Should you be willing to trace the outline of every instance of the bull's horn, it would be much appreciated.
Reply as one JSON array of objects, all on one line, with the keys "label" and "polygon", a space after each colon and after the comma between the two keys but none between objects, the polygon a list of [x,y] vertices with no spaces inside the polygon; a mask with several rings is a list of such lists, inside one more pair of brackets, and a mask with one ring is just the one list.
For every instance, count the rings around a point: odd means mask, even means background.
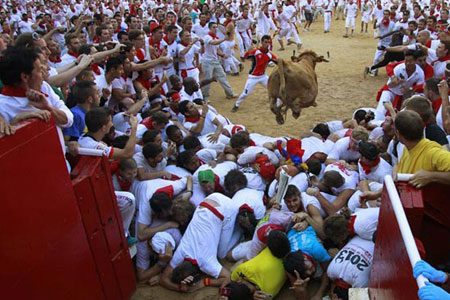
[{"label": "bull's horn", "polygon": [[294,49],[293,51],[293,56],[297,55],[296,54],[296,51]]}]

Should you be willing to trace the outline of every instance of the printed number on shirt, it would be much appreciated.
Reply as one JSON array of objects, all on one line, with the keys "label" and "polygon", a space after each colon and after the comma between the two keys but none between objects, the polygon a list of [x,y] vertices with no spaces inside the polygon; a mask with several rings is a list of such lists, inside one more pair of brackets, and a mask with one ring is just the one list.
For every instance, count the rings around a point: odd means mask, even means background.
[{"label": "printed number on shirt", "polygon": [[335,258],[336,262],[341,263],[345,260],[346,261],[350,260],[349,261],[358,268],[358,270],[362,271],[369,266],[368,262],[367,262],[359,255],[352,251],[343,249],[345,250],[340,251],[339,255]]}]

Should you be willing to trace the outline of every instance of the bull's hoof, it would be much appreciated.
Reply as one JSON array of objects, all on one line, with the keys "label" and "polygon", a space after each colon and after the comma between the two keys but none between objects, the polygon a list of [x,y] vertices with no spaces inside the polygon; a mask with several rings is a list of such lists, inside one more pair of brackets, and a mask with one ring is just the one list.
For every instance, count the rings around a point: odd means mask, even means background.
[{"label": "bull's hoof", "polygon": [[276,118],[276,120],[279,125],[283,125],[284,123],[285,122],[283,117],[281,116],[283,115],[277,115]]},{"label": "bull's hoof", "polygon": [[318,105],[315,101],[312,105],[314,107],[316,107]]},{"label": "bull's hoof", "polygon": [[298,119],[300,117],[301,113],[301,110],[300,112],[296,112],[292,111],[292,116],[296,119]]}]

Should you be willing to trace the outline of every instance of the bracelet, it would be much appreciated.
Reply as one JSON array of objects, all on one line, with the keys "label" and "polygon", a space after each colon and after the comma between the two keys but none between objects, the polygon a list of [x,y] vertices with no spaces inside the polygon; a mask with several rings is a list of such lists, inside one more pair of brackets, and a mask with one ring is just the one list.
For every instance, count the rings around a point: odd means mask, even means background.
[{"label": "bracelet", "polygon": [[205,287],[210,286],[211,282],[210,284],[210,278],[204,278],[203,281]]}]

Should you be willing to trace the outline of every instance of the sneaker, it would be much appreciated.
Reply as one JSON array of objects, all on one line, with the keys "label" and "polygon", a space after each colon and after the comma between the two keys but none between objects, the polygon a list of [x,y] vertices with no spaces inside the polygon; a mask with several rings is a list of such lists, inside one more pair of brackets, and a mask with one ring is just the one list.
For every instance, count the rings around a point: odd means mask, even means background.
[{"label": "sneaker", "polygon": [[131,236],[128,236],[127,239],[128,246],[132,246],[132,245],[137,243],[138,241],[137,239]]},{"label": "sneaker", "polygon": [[372,77],[376,76],[376,70],[372,70],[374,71],[371,71],[368,73],[370,77]]},{"label": "sneaker", "polygon": [[233,113],[238,111],[239,107],[235,105],[234,105],[231,111],[232,113],[233,111]]},{"label": "sneaker", "polygon": [[231,76],[239,76],[239,72],[235,72],[237,73],[231,73]]},{"label": "sneaker", "polygon": [[299,52],[300,48],[301,50],[302,44],[297,44],[297,49]]},{"label": "sneaker", "polygon": [[226,95],[226,99],[231,99],[236,98],[239,96],[233,93],[232,95]]},{"label": "sneaker", "polygon": [[271,60],[268,64],[269,67],[274,67],[275,65],[276,64],[272,61]]},{"label": "sneaker", "polygon": [[239,69],[241,73],[244,69],[244,65],[243,64],[239,64]]},{"label": "sneaker", "polygon": [[355,34],[351,33],[351,37],[354,37],[354,35]]},{"label": "sneaker", "polygon": [[277,50],[279,51],[284,51],[285,49],[286,48],[282,47]]},{"label": "sneaker", "polygon": [[245,60],[245,58],[244,57],[240,57],[240,59],[243,63]]},{"label": "sneaker", "polygon": [[364,74],[363,72],[364,75],[364,78],[366,78],[370,71],[370,67],[366,66],[364,70]]},{"label": "sneaker", "polygon": [[295,44],[296,43],[290,40],[289,39],[287,45]]},{"label": "sneaker", "polygon": [[344,34],[343,36],[344,38],[348,38],[349,37],[348,34]]}]

